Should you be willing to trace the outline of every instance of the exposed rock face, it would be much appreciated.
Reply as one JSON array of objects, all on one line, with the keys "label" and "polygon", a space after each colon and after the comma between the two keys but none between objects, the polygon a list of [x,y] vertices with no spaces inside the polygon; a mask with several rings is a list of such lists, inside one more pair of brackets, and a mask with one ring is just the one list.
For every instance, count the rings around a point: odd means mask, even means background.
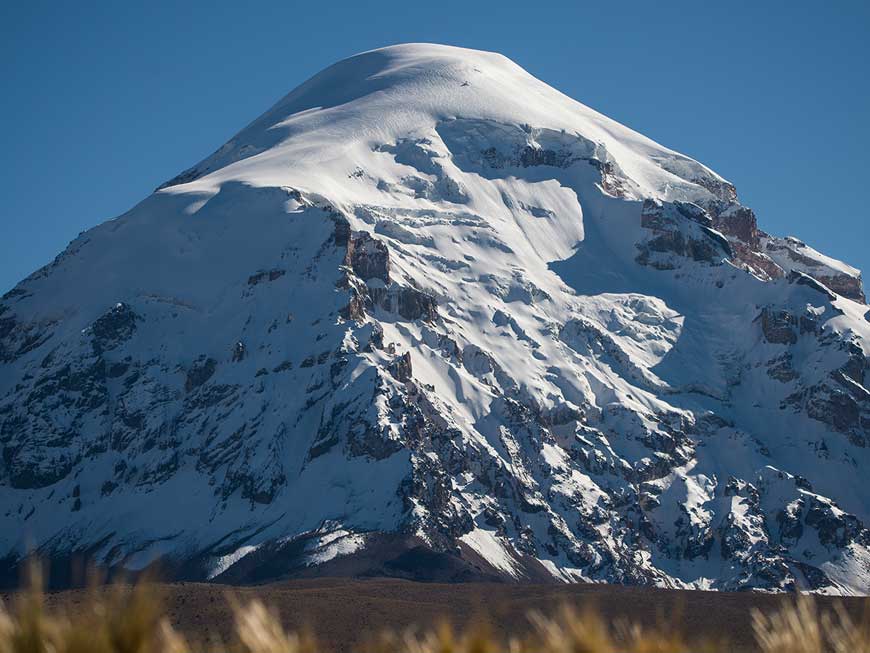
[{"label": "exposed rock face", "polygon": [[335,243],[346,243],[347,249],[345,262],[354,278],[345,278],[342,282],[342,286],[351,288],[351,296],[348,304],[343,313],[344,318],[361,321],[365,318],[366,310],[372,311],[376,308],[380,308],[405,320],[423,320],[433,323],[438,317],[437,302],[433,296],[414,287],[404,286],[391,281],[389,274],[390,263],[389,250],[383,241],[374,238],[366,232],[345,234],[346,221],[341,220],[336,223]]},{"label": "exposed rock face", "polygon": [[[786,352],[767,361],[767,374],[785,384],[797,381],[797,388],[782,401],[781,408],[789,407],[806,412],[807,416],[824,424],[834,432],[846,435],[852,444],[864,448],[867,444],[867,426],[870,422],[870,393],[867,389],[868,357],[854,339],[837,340],[826,337],[821,326],[823,315],[810,309],[800,316],[791,311],[764,307],[759,318],[765,342],[786,346]],[[835,348],[845,361],[840,367],[817,376],[808,384],[804,379],[800,369],[795,366],[797,351],[793,348],[801,342]],[[830,300],[836,297],[815,280],[805,275],[798,275],[796,279]],[[840,311],[828,309],[833,315],[838,316]]]},{"label": "exposed rock face", "polygon": [[185,383],[185,391],[190,392],[206,383],[214,374],[217,365],[217,361],[211,358],[203,358],[197,360],[188,372]]},{"label": "exposed rock face", "polygon": [[866,303],[866,298],[863,289],[862,279],[846,275],[829,275],[819,274],[817,278],[822,283],[838,294],[862,303]]},{"label": "exposed rock face", "polygon": [[752,209],[738,204],[736,194],[725,202],[713,200],[704,204],[712,216],[712,226],[726,236],[731,241],[732,261],[763,279],[772,280],[797,272],[810,275],[826,287],[840,295],[862,303],[866,302],[860,273],[852,268],[833,262],[795,238],[779,238],[771,236],[758,228],[757,219]]},{"label": "exposed rock face", "polygon": [[437,306],[437,302],[434,297],[426,293],[410,287],[403,287],[399,291],[396,297],[396,309],[399,315],[406,319],[411,320],[421,319],[428,322],[434,322],[438,317]]},{"label": "exposed rock face", "polygon": [[131,337],[136,327],[137,315],[125,304],[119,303],[108,312],[96,320],[91,327],[95,345],[102,350],[109,350],[114,348]]},{"label": "exposed rock face", "polygon": [[395,380],[402,382],[409,382],[412,378],[412,369],[410,352],[406,352],[405,354],[394,360],[388,369]]},{"label": "exposed rock face", "polygon": [[672,256],[688,258],[708,263],[718,263],[731,255],[731,248],[728,242],[719,234],[710,228],[712,220],[705,210],[695,204],[679,202],[671,203],[660,203],[653,200],[645,200],[641,212],[641,226],[652,231],[652,237],[638,246],[640,253],[636,259],[640,263],[664,270],[675,269],[681,264]]},{"label": "exposed rock face", "polygon": [[760,237],[761,233],[758,228],[756,216],[752,210],[735,203],[731,205],[725,210],[718,213],[713,221],[713,226],[724,234],[740,241],[753,250],[758,250],[761,241]]},{"label": "exposed rock face", "polygon": [[387,247],[380,241],[374,238],[366,232],[354,233],[347,243],[346,264],[350,266],[356,276],[365,282],[375,279],[381,280],[385,284],[390,284],[389,269],[389,255]]},{"label": "exposed rock face", "polygon": [[253,286],[262,282],[273,281],[283,276],[287,271],[280,269],[274,269],[266,271],[261,271],[248,277],[248,285]]},{"label": "exposed rock face", "polygon": [[765,339],[770,343],[785,344],[795,344],[797,341],[798,325],[798,321],[796,317],[787,311],[773,309],[769,307],[765,307],[762,311],[761,316],[761,324]]},{"label": "exposed rock face", "polygon": [[833,262],[795,238],[775,238],[764,234],[762,245],[765,253],[776,260],[783,269],[810,275],[826,287],[838,294],[861,303],[866,303],[860,272],[837,262]]},{"label": "exposed rock face", "polygon": [[38,348],[51,338],[52,332],[52,321],[24,323],[18,320],[8,306],[0,305],[0,358],[3,362],[10,363]]},{"label": "exposed rock face", "polygon": [[869,494],[860,474],[870,465],[870,324],[857,271],[794,240],[765,235],[730,183],[695,161],[653,143],[562,96],[496,55],[419,44],[375,51],[339,64],[290,95],[206,160],[183,173],[124,216],[81,235],[62,255],[0,299],[0,558],[14,564],[32,543],[45,558],[85,551],[101,564],[139,569],[160,558],[182,578],[260,581],[307,572],[336,558],[354,573],[414,574],[420,555],[461,578],[599,581],[729,590],[810,588],[833,593],[870,593]]}]

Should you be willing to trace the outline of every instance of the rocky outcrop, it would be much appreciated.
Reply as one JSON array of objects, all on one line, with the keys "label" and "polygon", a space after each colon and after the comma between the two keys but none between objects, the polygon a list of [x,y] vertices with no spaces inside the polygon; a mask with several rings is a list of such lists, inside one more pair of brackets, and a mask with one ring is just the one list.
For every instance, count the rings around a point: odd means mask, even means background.
[{"label": "rocky outcrop", "polygon": [[664,270],[675,269],[680,265],[679,258],[686,258],[710,264],[716,264],[732,255],[730,245],[726,239],[710,227],[711,219],[705,210],[694,204],[680,202],[664,203],[645,199],[641,211],[641,226],[651,231],[651,235],[648,239],[638,244],[639,253],[636,260],[641,264]]},{"label": "rocky outcrop", "polygon": [[714,227],[728,238],[731,244],[734,262],[765,280],[777,279],[790,274],[801,273],[811,276],[826,287],[840,295],[864,303],[866,299],[860,274],[851,274],[830,266],[822,256],[795,238],[775,238],[758,228],[756,216],[752,210],[738,203],[735,199],[723,205],[714,203],[710,205]]},{"label": "rocky outcrop", "polygon": [[817,279],[807,274],[794,270],[788,273],[788,281],[793,284],[802,285],[809,287],[823,295],[830,301],[836,300],[836,296],[822,283]]},{"label": "rocky outcrop", "polygon": [[388,285],[390,281],[389,270],[389,252],[387,246],[381,241],[374,238],[367,232],[359,232],[353,234],[347,242],[347,251],[344,263],[349,266],[355,275],[365,282],[377,279]]},{"label": "rocky outcrop", "polygon": [[793,273],[801,273],[812,277],[833,292],[858,302],[866,303],[861,275],[856,271],[848,272],[841,267],[833,266],[829,260],[796,238],[775,238],[763,233],[762,248],[765,254],[776,259],[780,266]]},{"label": "rocky outcrop", "polygon": [[765,307],[760,314],[762,332],[766,340],[771,343],[778,344],[796,344],[798,336],[798,321],[796,317],[788,311],[784,310],[778,310],[771,307]]},{"label": "rocky outcrop", "polygon": [[53,334],[53,324],[51,320],[46,320],[27,322],[23,322],[14,315],[8,306],[0,305],[0,362],[11,363],[33,351],[38,349],[50,340]]},{"label": "rocky outcrop", "polygon": [[275,281],[286,274],[286,270],[276,268],[271,270],[260,271],[252,275],[250,275],[247,282],[249,286],[253,286],[265,281]]},{"label": "rocky outcrop", "polygon": [[378,309],[395,318],[411,321],[420,320],[431,322],[438,320],[437,300],[431,295],[416,288],[393,283],[388,286],[372,286],[355,284],[352,289],[348,304],[342,311],[343,318],[363,321],[367,312],[372,313]]},{"label": "rocky outcrop", "polygon": [[838,294],[861,303],[866,303],[866,297],[864,292],[862,278],[845,275],[829,275],[819,274],[817,277],[820,282]]},{"label": "rocky outcrop", "polygon": [[767,375],[783,383],[787,383],[799,378],[801,374],[794,368],[792,356],[789,352],[774,358],[767,362]]},{"label": "rocky outcrop", "polygon": [[395,304],[396,310],[401,317],[410,320],[415,320],[420,319],[429,322],[433,322],[438,319],[437,303],[436,299],[431,295],[412,287],[401,287],[398,292]]},{"label": "rocky outcrop", "polygon": [[731,247],[733,263],[751,272],[760,278],[767,280],[781,278],[785,274],[784,270],[763,251],[762,240],[768,236],[758,228],[756,216],[752,210],[739,204],[735,197],[724,203],[714,203],[710,205],[714,228],[727,237]]},{"label": "rocky outcrop", "polygon": [[[863,350],[854,339],[846,338],[835,340],[831,334],[825,334],[821,326],[824,313],[809,307],[802,314],[769,306],[762,309],[758,319],[764,339],[768,343],[786,346],[785,352],[765,362],[768,376],[784,384],[793,384],[793,388],[781,403],[780,409],[790,408],[804,413],[809,417],[826,425],[834,432],[846,435],[853,444],[862,448],[867,446],[870,421],[870,390],[866,387],[868,362]],[[808,343],[838,351],[837,357],[846,362],[819,379],[809,370],[802,370],[794,364],[794,348],[801,339]],[[837,297],[810,276],[793,272],[794,282],[811,287],[831,302]],[[829,303],[824,310],[829,315],[840,315],[841,311]],[[809,375],[812,381],[804,380]]]},{"label": "rocky outcrop", "polygon": [[411,286],[402,285],[390,280],[390,255],[388,246],[382,241],[372,237],[368,232],[351,232],[346,219],[337,220],[334,236],[335,243],[346,243],[345,265],[352,278],[345,277],[340,284],[351,292],[347,306],[341,310],[345,319],[363,321],[367,311],[371,312],[379,308],[404,320],[433,322],[438,319],[437,300],[430,294]]},{"label": "rocky outcrop", "polygon": [[857,397],[847,390],[828,384],[819,384],[808,389],[801,395],[789,397],[792,403],[803,404],[807,413],[810,417],[828,425],[836,431],[846,434],[854,434],[853,442],[863,447],[867,445],[867,432],[866,427],[870,422],[866,420],[862,423],[862,415],[870,406],[867,396],[863,393]]},{"label": "rocky outcrop", "polygon": [[716,213],[713,224],[716,229],[727,236],[739,240],[753,250],[759,250],[762,232],[758,229],[756,216],[752,210],[738,204],[732,204],[724,210]]},{"label": "rocky outcrop", "polygon": [[185,391],[190,392],[206,383],[214,374],[218,362],[212,358],[200,357],[191,367],[187,372],[185,383]]},{"label": "rocky outcrop", "polygon": [[389,365],[388,370],[395,380],[402,382],[407,382],[411,380],[413,375],[412,370],[410,351],[398,357]]}]

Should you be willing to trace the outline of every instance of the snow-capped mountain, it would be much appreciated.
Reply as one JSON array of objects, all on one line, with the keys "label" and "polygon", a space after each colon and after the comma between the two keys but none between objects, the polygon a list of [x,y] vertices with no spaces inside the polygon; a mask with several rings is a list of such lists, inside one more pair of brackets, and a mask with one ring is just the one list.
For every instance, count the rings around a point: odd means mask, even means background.
[{"label": "snow-capped mountain", "polygon": [[136,569],[162,558],[181,577],[241,581],[308,573],[380,573],[449,579],[495,577],[620,582],[717,589],[806,587],[832,593],[870,593],[870,489],[864,480],[870,459],[870,319],[859,272],[796,240],[764,234],[730,183],[702,164],[658,144],[563,95],[497,54],[436,45],[403,45],[367,52],[338,63],[301,85],[205,160],[169,181],[132,210],[79,236],[57,259],[16,286],[0,302],[0,552],[11,569],[29,547],[58,560],[80,552],[106,565]]}]

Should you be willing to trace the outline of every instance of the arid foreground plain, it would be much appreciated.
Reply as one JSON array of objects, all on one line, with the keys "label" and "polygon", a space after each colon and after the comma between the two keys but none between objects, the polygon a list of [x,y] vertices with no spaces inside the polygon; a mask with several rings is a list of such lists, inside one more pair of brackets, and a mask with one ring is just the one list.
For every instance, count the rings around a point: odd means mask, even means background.
[{"label": "arid foreground plain", "polygon": [[[171,624],[188,639],[232,641],[234,633],[233,601],[243,605],[255,598],[277,610],[286,631],[312,631],[322,651],[358,651],[384,630],[403,632],[412,627],[418,632],[429,630],[448,620],[460,630],[486,621],[497,637],[520,636],[530,631],[529,615],[535,611],[554,617],[565,604],[581,611],[594,608],[609,624],[622,620],[654,629],[666,628],[682,633],[688,641],[705,641],[717,644],[715,651],[758,651],[751,625],[753,608],[770,614],[794,603],[794,595],[670,590],[607,585],[580,584],[560,586],[535,584],[472,583],[451,584],[414,582],[395,579],[361,579],[321,578],[243,587],[201,583],[161,583],[154,586]],[[47,593],[45,600],[48,613],[66,612],[74,619],[92,605],[92,590],[75,589]],[[817,596],[813,599],[820,612],[833,610],[836,604],[841,604],[855,621],[865,619],[870,609],[870,598]],[[5,604],[14,603],[14,594],[7,592],[1,595]],[[102,588],[95,591],[105,596],[112,589]]]}]

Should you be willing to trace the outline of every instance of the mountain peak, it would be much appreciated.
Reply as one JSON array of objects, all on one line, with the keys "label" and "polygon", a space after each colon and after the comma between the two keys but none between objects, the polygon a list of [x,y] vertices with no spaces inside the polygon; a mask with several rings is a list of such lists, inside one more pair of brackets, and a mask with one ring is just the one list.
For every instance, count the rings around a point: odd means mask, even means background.
[{"label": "mountain peak", "polygon": [[0,550],[12,570],[32,544],[48,559],[86,553],[99,565],[139,569],[159,560],[179,577],[244,581],[316,573],[415,576],[444,580],[487,578],[621,582],[710,589],[811,589],[835,593],[870,592],[870,492],[856,479],[870,461],[870,326],[859,272],[798,241],[767,234],[729,182],[705,166],[618,124],[548,86],[500,55],[426,43],[372,50],[339,62],[299,86],[213,153],[123,215],[81,234],[53,263],[24,280],[0,301]]}]

